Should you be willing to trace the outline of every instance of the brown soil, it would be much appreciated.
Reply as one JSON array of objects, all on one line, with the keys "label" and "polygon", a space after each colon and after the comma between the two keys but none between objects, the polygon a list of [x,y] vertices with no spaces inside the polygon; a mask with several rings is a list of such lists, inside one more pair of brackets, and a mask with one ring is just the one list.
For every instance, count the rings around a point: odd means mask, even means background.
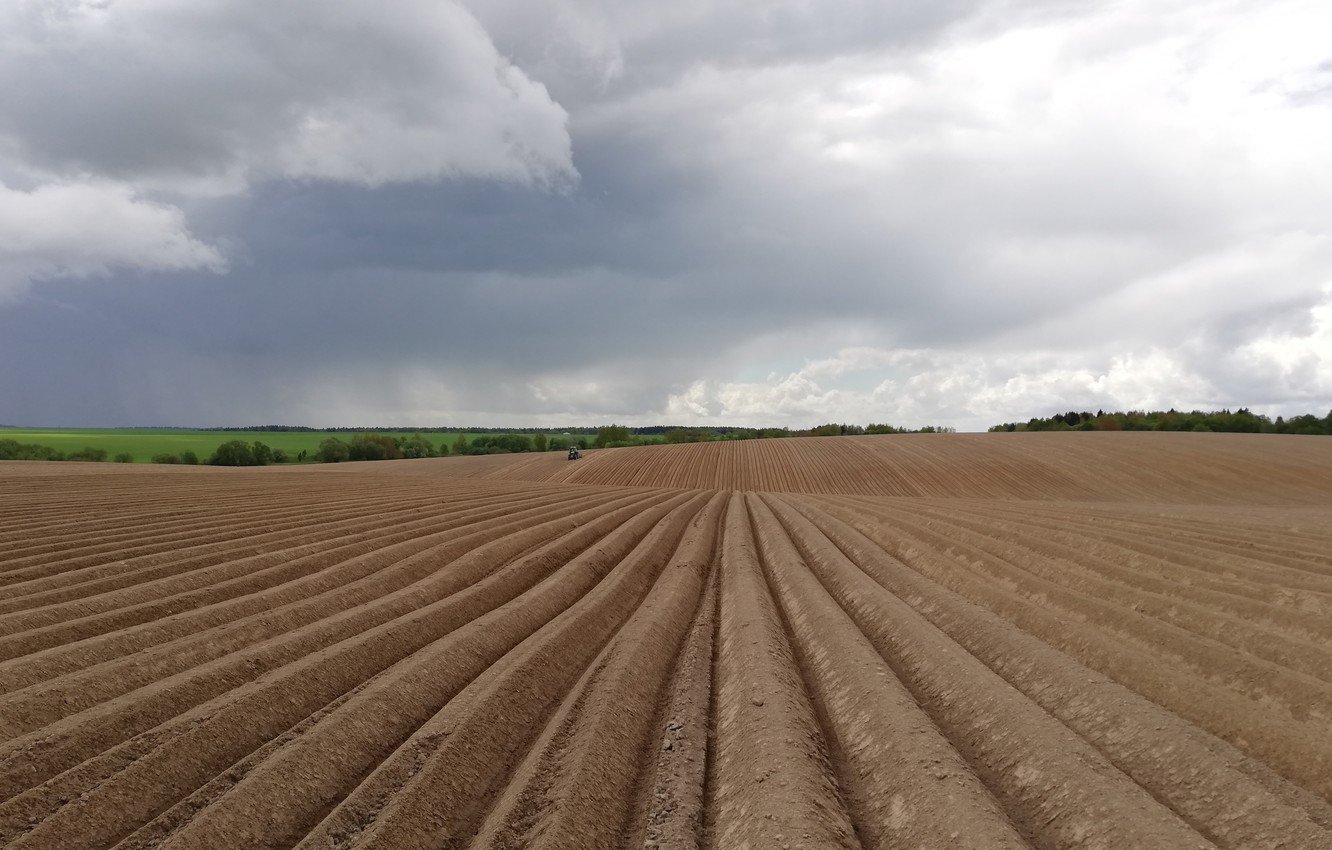
[{"label": "brown soil", "polygon": [[591,452],[573,464],[554,454],[251,470],[0,463],[0,845],[31,848],[384,847],[1285,847],[1332,847],[1332,439],[1238,435],[997,434],[777,440]]}]

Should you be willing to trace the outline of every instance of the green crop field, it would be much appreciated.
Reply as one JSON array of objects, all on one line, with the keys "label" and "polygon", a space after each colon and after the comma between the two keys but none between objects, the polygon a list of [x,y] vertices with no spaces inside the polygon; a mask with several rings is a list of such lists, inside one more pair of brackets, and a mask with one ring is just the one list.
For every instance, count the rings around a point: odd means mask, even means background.
[{"label": "green crop field", "polygon": [[[146,463],[156,454],[178,454],[192,449],[203,463],[220,444],[231,440],[260,441],[275,449],[283,449],[292,459],[303,450],[312,455],[322,440],[335,436],[347,442],[354,435],[349,432],[305,431],[222,431],[179,429],[91,429],[71,428],[49,429],[22,429],[0,428],[0,438],[47,446],[66,453],[88,447],[106,450],[109,458],[121,453],[133,454],[135,462]],[[459,435],[455,432],[423,432],[423,436],[435,446],[452,444]],[[367,432],[409,435],[416,432],[411,430],[373,431]],[[553,434],[552,447],[562,447],[558,436]],[[484,435],[480,433],[466,434],[469,441]]]}]

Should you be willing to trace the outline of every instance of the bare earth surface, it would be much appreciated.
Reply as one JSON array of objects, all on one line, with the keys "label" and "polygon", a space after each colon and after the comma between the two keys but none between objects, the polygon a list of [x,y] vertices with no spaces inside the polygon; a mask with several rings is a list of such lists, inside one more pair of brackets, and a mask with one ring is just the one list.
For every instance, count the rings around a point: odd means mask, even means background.
[{"label": "bare earth surface", "polygon": [[1332,439],[1280,435],[1100,434],[891,435],[602,450],[570,464],[559,453],[256,470],[0,462],[0,845],[31,848],[458,847],[642,848],[1013,847],[1332,847]]}]

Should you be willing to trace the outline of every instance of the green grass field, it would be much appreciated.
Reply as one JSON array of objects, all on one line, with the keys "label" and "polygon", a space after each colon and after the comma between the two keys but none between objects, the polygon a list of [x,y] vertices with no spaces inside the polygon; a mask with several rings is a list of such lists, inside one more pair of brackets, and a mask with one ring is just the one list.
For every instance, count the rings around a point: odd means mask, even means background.
[{"label": "green grass field", "polygon": [[[48,446],[66,453],[88,447],[107,450],[108,459],[125,452],[133,455],[135,462],[147,463],[154,454],[178,454],[192,449],[203,463],[220,444],[231,440],[260,441],[275,449],[283,449],[292,459],[303,450],[313,455],[321,441],[329,437],[350,441],[353,433],[322,431],[303,432],[225,431],[208,431],[181,429],[22,429],[0,428],[0,438]],[[459,434],[444,432],[427,432],[422,435],[435,446],[452,444]],[[415,433],[410,430],[372,432],[399,435]],[[469,441],[482,434],[467,434]],[[557,437],[551,445],[562,446]]]}]

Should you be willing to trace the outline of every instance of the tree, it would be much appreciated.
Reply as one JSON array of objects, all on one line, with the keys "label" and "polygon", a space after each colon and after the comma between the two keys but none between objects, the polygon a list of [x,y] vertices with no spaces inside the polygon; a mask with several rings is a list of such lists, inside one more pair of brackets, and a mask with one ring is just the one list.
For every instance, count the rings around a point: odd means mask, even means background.
[{"label": "tree", "polygon": [[252,446],[241,440],[233,440],[221,444],[210,457],[208,461],[209,465],[234,466],[258,466]]},{"label": "tree", "polygon": [[864,433],[873,435],[882,434],[890,434],[903,433],[906,429],[897,427],[884,423],[871,423],[865,428]]},{"label": "tree", "polygon": [[674,428],[666,432],[663,436],[663,442],[670,444],[702,442],[711,439],[710,433],[701,428]]},{"label": "tree", "polygon": [[274,456],[271,448],[265,444],[259,441],[255,441],[251,447],[251,451],[255,461],[255,465],[266,465],[274,461]]},{"label": "tree", "polygon": [[433,457],[435,453],[433,445],[418,432],[409,437],[399,439],[397,443],[401,456],[407,458],[426,458]]},{"label": "tree", "polygon": [[132,454],[125,452],[116,454],[113,458],[113,461],[117,463],[134,463],[134,458]]},{"label": "tree", "polygon": [[599,447],[605,447],[615,443],[626,443],[630,441],[630,434],[627,427],[613,425],[600,428],[594,442]]},{"label": "tree", "polygon": [[196,453],[191,450],[187,450],[180,454],[180,464],[196,465],[199,463],[199,459]]},{"label": "tree", "polygon": [[469,454],[521,453],[531,451],[532,447],[530,438],[526,435],[516,434],[493,434],[476,437],[472,442]]},{"label": "tree", "polygon": [[453,453],[457,455],[464,455],[469,453],[469,445],[465,434],[459,433],[458,437],[453,443],[451,448]]},{"label": "tree", "polygon": [[346,442],[333,437],[322,440],[314,456],[317,461],[327,463],[343,462],[350,459],[350,448]]},{"label": "tree", "polygon": [[0,444],[0,460],[51,460],[56,461],[66,459],[62,453],[50,447],[34,444],[22,444],[12,439],[1,439]]},{"label": "tree", "polygon": [[384,434],[362,433],[354,436],[350,445],[350,460],[382,460],[401,459],[403,455],[397,443],[391,436]]},{"label": "tree", "polygon": [[532,439],[533,449],[538,452],[545,452],[548,448],[548,439],[546,434],[542,432],[537,432]]}]

